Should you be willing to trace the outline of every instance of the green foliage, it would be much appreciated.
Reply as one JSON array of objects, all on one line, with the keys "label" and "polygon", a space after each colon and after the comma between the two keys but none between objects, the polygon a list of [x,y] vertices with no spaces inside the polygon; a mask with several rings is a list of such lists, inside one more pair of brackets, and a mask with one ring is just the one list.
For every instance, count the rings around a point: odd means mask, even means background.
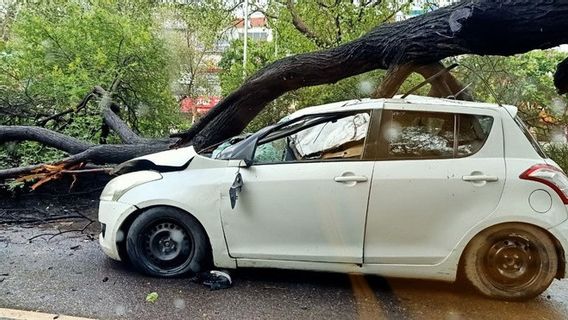
[{"label": "green foliage", "polygon": [[[121,78],[121,84],[115,93],[115,98],[124,105],[123,117],[144,135],[152,137],[167,136],[170,130],[183,126],[177,105],[169,89],[170,77],[165,67],[170,59],[164,42],[160,37],[159,28],[152,14],[150,2],[142,0],[98,0],[88,1],[73,0],[69,1],[39,1],[23,3],[11,29],[10,37],[0,52],[0,93],[11,107],[9,111],[19,116],[0,116],[0,124],[34,124],[36,120],[73,107],[97,84],[108,89],[114,78]],[[97,103],[91,103],[86,110],[68,115],[58,124],[51,122],[48,127],[75,137],[98,143],[101,118]],[[32,155],[30,161],[35,163],[52,160],[53,155],[25,144],[18,144],[16,159],[21,159],[20,164],[28,163],[27,156]],[[5,161],[0,161],[0,167],[10,165]]]},{"label": "green foliage", "polygon": [[465,85],[470,84],[475,100],[514,105],[519,107],[521,116],[531,127],[536,128],[539,140],[549,141],[557,126],[568,124],[568,119],[565,115],[567,100],[556,93],[553,81],[553,77],[557,64],[565,58],[565,54],[554,50],[533,51],[526,54],[509,57],[491,57],[467,56],[450,59],[460,64],[457,75]]},{"label": "green foliage", "polygon": [[399,0],[373,1],[345,1],[324,0],[320,1],[295,1],[294,8],[298,16],[317,39],[310,38],[296,29],[292,21],[292,14],[288,7],[280,2],[272,2],[269,10],[271,14],[278,16],[278,19],[272,21],[284,54],[293,54],[307,52],[338,45],[356,39],[382,23],[392,21],[396,12],[400,9],[404,10],[408,5],[402,7]]},{"label": "green foliage", "polygon": [[159,296],[157,292],[152,292],[148,294],[145,299],[147,301],[145,302],[155,303],[158,299]]},{"label": "green foliage", "polygon": [[546,154],[560,166],[564,171],[564,172],[568,172],[568,144],[551,143],[544,146],[544,150]]},{"label": "green foliage", "polygon": [[[227,13],[225,0],[209,0],[182,4],[175,2],[167,2],[161,6],[160,14],[163,21],[175,21],[187,29],[172,28],[168,30],[164,30],[162,35],[168,46],[170,53],[168,68],[173,84],[174,94],[192,96],[214,93],[216,88],[210,82],[208,78],[208,71],[216,68],[216,61],[211,53],[218,51],[218,42],[223,37],[223,33],[231,24],[233,17]],[[186,79],[181,83],[177,81],[182,76]]]},{"label": "green foliage", "polygon": [[[288,7],[278,2],[273,2],[269,8],[270,14],[279,17],[270,21],[275,40],[271,42],[257,42],[249,39],[247,68],[243,73],[243,40],[232,41],[230,48],[223,55],[220,65],[222,69],[221,78],[222,93],[226,96],[242,84],[244,77],[248,77],[258,70],[276,60],[289,55],[312,51],[348,42],[361,36],[383,22],[392,21],[396,12],[402,8],[398,1],[371,2],[363,6],[351,1],[302,1],[295,4],[298,16],[308,27],[316,39],[297,30],[292,21],[292,15]],[[344,100],[368,98],[384,76],[384,71],[379,70],[342,80],[337,83],[303,88],[286,94],[271,103],[250,123],[246,131],[254,131],[277,121],[287,114],[301,108]],[[401,89],[406,90],[424,79],[414,75]],[[427,87],[419,93],[427,93]]]}]

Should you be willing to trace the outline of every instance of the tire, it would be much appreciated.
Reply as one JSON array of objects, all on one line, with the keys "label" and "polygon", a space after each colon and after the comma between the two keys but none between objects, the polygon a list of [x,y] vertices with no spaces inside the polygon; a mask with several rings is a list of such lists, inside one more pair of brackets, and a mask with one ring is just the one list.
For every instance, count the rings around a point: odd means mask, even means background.
[{"label": "tire", "polygon": [[140,214],[134,221],[129,229],[127,236],[126,250],[130,261],[137,270],[148,275],[159,277],[177,277],[189,273],[194,274],[199,272],[209,265],[211,251],[208,239],[205,232],[199,223],[193,216],[178,209],[170,207],[153,207]]},{"label": "tire", "polygon": [[522,224],[504,224],[483,231],[469,243],[464,254],[463,269],[466,279],[482,294],[491,298],[514,301],[525,300],[538,296],[547,289],[557,274],[558,262],[558,255],[554,244],[546,232],[536,227]]}]

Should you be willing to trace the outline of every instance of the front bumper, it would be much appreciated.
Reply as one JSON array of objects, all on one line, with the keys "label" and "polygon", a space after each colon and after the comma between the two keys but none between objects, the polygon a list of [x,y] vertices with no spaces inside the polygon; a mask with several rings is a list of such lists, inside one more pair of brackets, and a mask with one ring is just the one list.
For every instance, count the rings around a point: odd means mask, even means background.
[{"label": "front bumper", "polygon": [[105,232],[99,235],[99,243],[104,253],[112,259],[120,261],[121,259],[118,250],[118,243],[125,240],[126,236],[120,229],[121,226],[126,218],[137,209],[134,205],[113,201],[100,200],[98,219],[100,223],[104,225]]}]

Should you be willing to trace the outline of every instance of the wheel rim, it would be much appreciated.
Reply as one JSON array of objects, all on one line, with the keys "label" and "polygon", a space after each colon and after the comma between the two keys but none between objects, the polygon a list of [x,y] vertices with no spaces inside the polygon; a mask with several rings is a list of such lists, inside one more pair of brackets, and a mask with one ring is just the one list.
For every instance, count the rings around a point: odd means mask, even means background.
[{"label": "wheel rim", "polygon": [[488,279],[494,286],[503,290],[519,290],[531,286],[538,277],[542,268],[542,263],[541,252],[534,242],[523,236],[518,234],[510,234],[501,237],[492,243],[488,249],[483,260],[482,267]]},{"label": "wheel rim", "polygon": [[170,272],[176,272],[186,267],[191,260],[194,250],[193,240],[189,232],[175,221],[166,221],[162,220],[148,225],[142,231],[140,239],[143,251],[143,257],[147,265],[154,270]]}]

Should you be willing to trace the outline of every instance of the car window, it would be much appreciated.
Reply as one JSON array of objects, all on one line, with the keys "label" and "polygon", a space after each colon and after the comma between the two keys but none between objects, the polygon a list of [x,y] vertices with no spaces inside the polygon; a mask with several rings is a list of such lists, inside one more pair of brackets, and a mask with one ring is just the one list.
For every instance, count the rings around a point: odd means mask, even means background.
[{"label": "car window", "polygon": [[457,157],[466,157],[477,153],[485,143],[493,125],[493,118],[489,116],[469,115],[462,114],[457,117],[458,125],[458,134]]},{"label": "car window", "polygon": [[384,153],[387,159],[420,159],[443,158],[452,158],[454,150],[454,115],[447,113],[432,113],[408,111],[385,111],[383,115],[382,127],[381,131],[385,148]]},{"label": "car window", "polygon": [[432,112],[404,111],[392,111],[388,110],[383,112],[381,124],[378,159],[445,159],[470,156],[478,152],[486,142],[493,124],[493,118],[489,116]]},{"label": "car window", "polygon": [[[343,117],[328,119],[324,117],[322,122],[315,118],[288,126],[272,134],[257,146],[254,157],[254,164],[260,164],[305,161],[346,160],[356,160],[361,159],[364,148],[364,142],[368,131],[370,116],[369,112],[364,112]],[[285,135],[280,133],[291,132]],[[270,136],[276,137],[270,140]]]}]

